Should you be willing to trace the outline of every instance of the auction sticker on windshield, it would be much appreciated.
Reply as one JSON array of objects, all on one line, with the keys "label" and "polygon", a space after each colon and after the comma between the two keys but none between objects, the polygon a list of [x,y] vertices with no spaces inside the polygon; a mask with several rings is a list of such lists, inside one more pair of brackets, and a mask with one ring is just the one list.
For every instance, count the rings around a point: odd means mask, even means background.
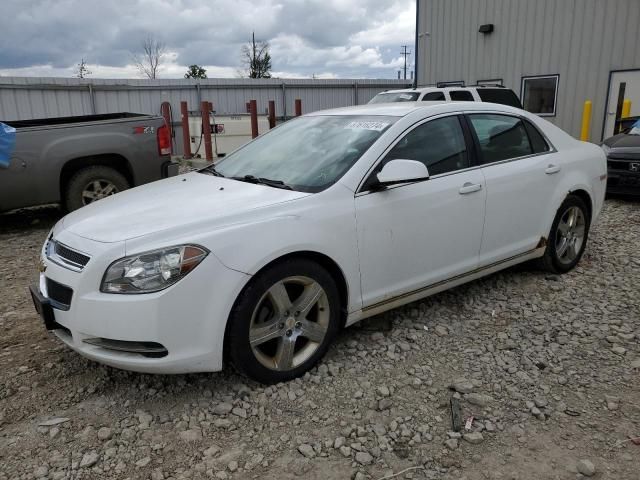
[{"label": "auction sticker on windshield", "polygon": [[381,131],[385,129],[389,124],[388,122],[368,121],[353,121],[344,126],[345,129],[364,129],[368,130]]}]

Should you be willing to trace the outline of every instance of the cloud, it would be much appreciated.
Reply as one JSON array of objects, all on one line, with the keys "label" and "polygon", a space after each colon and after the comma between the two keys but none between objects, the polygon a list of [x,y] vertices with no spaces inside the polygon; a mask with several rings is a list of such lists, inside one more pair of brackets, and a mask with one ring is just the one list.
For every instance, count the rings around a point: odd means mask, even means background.
[{"label": "cloud", "polygon": [[401,44],[413,45],[415,21],[415,0],[215,0],[3,0],[0,30],[5,40],[0,51],[0,75],[72,76],[80,59],[85,58],[94,77],[111,78],[140,77],[132,62],[132,52],[138,50],[144,38],[151,34],[165,43],[170,54],[159,71],[162,78],[181,78],[189,65],[195,63],[207,67],[209,77],[235,77],[241,65],[240,49],[255,30],[256,38],[270,42],[274,76],[298,78],[322,75],[326,78],[337,77],[370,77],[393,78],[401,63],[398,53]]}]

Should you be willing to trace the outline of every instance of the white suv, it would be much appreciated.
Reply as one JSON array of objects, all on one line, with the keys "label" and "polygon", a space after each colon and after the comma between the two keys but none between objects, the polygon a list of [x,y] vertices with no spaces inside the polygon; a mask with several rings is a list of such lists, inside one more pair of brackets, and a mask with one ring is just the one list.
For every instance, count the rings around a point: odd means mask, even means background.
[{"label": "white suv", "polygon": [[518,108],[522,108],[520,101],[514,92],[510,89],[497,85],[487,86],[478,85],[467,87],[426,87],[410,89],[389,90],[378,94],[367,103],[371,104],[422,101],[465,101],[488,102],[510,106]]}]

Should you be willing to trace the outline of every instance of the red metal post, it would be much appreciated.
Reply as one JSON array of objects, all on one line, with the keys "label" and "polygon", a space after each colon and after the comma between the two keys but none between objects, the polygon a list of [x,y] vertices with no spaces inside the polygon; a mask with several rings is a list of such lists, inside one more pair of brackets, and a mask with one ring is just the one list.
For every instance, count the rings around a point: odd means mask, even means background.
[{"label": "red metal post", "polygon": [[202,126],[202,130],[204,139],[206,160],[209,161],[213,161],[212,143],[211,138],[210,115],[210,102],[206,101],[202,101],[201,104]]},{"label": "red metal post", "polygon": [[190,137],[188,117],[188,109],[186,101],[181,101],[181,116],[182,126],[183,148],[183,154],[185,159],[189,159],[192,158],[190,143]]},{"label": "red metal post", "polygon": [[249,104],[250,108],[251,126],[251,130],[252,138],[256,138],[258,135],[258,131],[257,108],[257,104],[256,100],[250,100]]},{"label": "red metal post", "polygon": [[271,129],[275,127],[276,126],[275,109],[275,101],[271,100],[268,103],[268,110],[269,128]]},{"label": "red metal post", "polygon": [[295,99],[295,116],[301,116],[302,114],[302,104],[301,99]]}]

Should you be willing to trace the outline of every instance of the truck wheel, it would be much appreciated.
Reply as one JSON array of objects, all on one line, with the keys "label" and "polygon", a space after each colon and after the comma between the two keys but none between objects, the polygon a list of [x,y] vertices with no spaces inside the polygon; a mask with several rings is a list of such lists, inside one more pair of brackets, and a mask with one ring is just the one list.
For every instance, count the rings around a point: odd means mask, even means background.
[{"label": "truck wheel", "polygon": [[232,364],[243,373],[256,381],[269,384],[293,379],[302,375],[316,364],[326,352],[340,325],[340,303],[338,289],[330,274],[318,264],[305,259],[290,259],[269,268],[255,276],[238,298],[229,318],[227,343],[228,351]]},{"label": "truck wheel", "polygon": [[80,170],[73,175],[67,185],[65,196],[65,203],[68,210],[73,211],[103,198],[117,193],[130,188],[130,184],[124,176],[116,170],[110,167],[104,166],[91,166]]}]

